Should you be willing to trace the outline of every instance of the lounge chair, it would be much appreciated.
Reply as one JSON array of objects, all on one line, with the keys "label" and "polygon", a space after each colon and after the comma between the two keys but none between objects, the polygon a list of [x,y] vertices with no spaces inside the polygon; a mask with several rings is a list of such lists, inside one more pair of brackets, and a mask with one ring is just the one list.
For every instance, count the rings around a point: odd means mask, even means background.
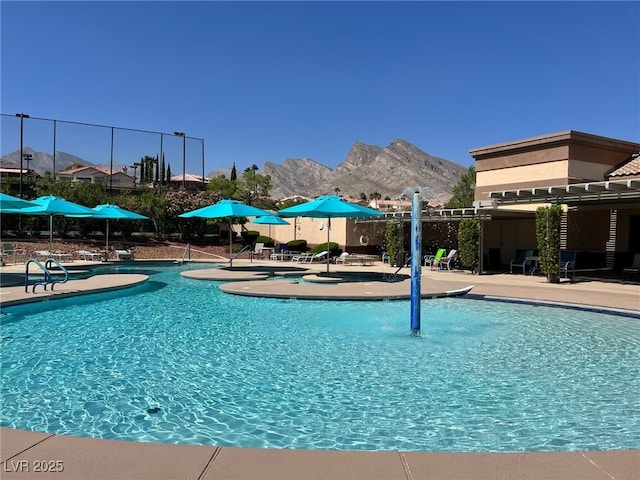
[{"label": "lounge chair", "polygon": [[432,268],[444,269],[445,268],[450,271],[451,269],[451,262],[457,259],[457,250],[453,249],[449,251],[447,256],[441,258],[432,265]]},{"label": "lounge chair", "polygon": [[351,255],[347,252],[342,252],[341,255],[335,258],[335,263],[338,264],[345,264],[346,261],[348,256]]},{"label": "lounge chair", "polygon": [[428,265],[433,267],[434,263],[438,262],[443,257],[446,252],[446,249],[442,248],[438,249],[435,255],[425,255],[423,259],[424,263],[424,267]]},{"label": "lounge chair", "polygon": [[2,242],[2,253],[1,251],[2,258],[2,262],[4,265],[6,257],[12,257],[14,265],[17,262],[17,256],[25,257],[27,252],[23,249],[18,249],[14,248],[13,244],[9,242]]},{"label": "lounge chair", "polygon": [[309,263],[313,263],[315,261],[321,262],[322,261],[326,261],[326,257],[329,255],[329,251],[325,251],[327,250],[309,256],[307,260]]},{"label": "lounge chair", "polygon": [[512,259],[510,262],[510,273],[514,273],[513,272],[514,267],[521,268],[524,275],[528,269],[530,269],[532,265],[532,261],[530,257],[534,256],[533,255],[533,250],[525,250],[527,251],[522,251],[517,259]]},{"label": "lounge chair", "polygon": [[53,258],[53,253],[47,250],[37,250],[33,253],[36,257],[37,258],[47,259],[48,258]]},{"label": "lounge chair", "polygon": [[134,260],[134,255],[132,251],[130,250],[125,250],[115,249],[116,260],[118,261],[125,260]]},{"label": "lounge chair", "polygon": [[560,273],[564,273],[564,278],[568,278],[569,272],[571,272],[571,274],[575,274],[575,262],[577,251],[564,251],[564,250],[560,252],[560,260],[559,265],[560,269]]},{"label": "lounge chair", "polygon": [[260,242],[259,242],[255,244],[254,248],[250,253],[251,258],[253,259],[254,257],[263,258],[264,256],[264,243]]},{"label": "lounge chair", "polygon": [[633,275],[636,274],[640,274],[640,253],[635,253],[633,262],[631,266],[631,267],[623,269],[623,281],[627,274],[630,276],[630,279],[633,279]]},{"label": "lounge chair", "polygon": [[100,252],[91,251],[83,250],[79,250],[75,252],[79,259],[81,259],[87,261],[104,260],[105,254]]}]

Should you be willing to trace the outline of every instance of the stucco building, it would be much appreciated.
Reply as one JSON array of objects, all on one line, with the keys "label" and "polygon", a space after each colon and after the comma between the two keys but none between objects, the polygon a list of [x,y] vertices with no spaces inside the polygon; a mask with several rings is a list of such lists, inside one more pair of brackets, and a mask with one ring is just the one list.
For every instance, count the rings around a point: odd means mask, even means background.
[{"label": "stucco building", "polygon": [[505,265],[522,249],[537,249],[535,233],[535,210],[539,205],[563,204],[562,249],[578,251],[577,268],[588,269],[618,269],[630,262],[635,252],[640,252],[640,161],[638,155],[640,144],[570,130],[536,137],[472,149],[469,154],[474,158],[477,175],[474,206],[477,211],[490,215],[492,220],[483,222],[483,250],[486,266]]}]

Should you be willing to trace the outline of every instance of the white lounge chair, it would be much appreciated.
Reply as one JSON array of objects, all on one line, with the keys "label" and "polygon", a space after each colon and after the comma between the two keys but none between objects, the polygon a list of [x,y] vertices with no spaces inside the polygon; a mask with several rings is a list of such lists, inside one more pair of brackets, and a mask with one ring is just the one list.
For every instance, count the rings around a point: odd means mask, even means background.
[{"label": "white lounge chair", "polygon": [[132,251],[130,250],[123,250],[115,249],[116,260],[118,261],[125,260],[134,260],[134,255]]},{"label": "white lounge chair", "polygon": [[451,262],[457,258],[457,250],[452,249],[446,257],[443,257],[438,260],[434,260],[433,266],[439,269],[443,269],[445,268],[450,271],[451,269]]},{"label": "white lounge chair", "polygon": [[311,255],[308,259],[308,263],[312,263],[315,261],[326,261],[326,257],[329,255],[329,251],[326,251],[326,250],[313,255]]},{"label": "white lounge chair", "polygon": [[345,264],[345,263],[347,260],[347,258],[350,254],[347,252],[342,252],[341,255],[335,258],[335,263],[338,264]]},{"label": "white lounge chair", "polygon": [[260,242],[255,244],[254,248],[250,253],[251,258],[257,257],[262,258],[264,257],[264,243]]}]

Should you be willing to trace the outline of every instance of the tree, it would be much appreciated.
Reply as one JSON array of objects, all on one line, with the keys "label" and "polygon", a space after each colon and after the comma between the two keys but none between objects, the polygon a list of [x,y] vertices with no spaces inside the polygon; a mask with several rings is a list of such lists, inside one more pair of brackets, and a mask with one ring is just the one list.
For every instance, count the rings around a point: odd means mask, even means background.
[{"label": "tree", "polygon": [[453,195],[445,204],[445,208],[463,208],[472,207],[475,195],[476,177],[475,166],[472,165],[468,168],[467,172],[463,173],[458,183],[454,186],[452,191]]},{"label": "tree", "polygon": [[374,192],[369,194],[369,198],[370,200],[376,202],[374,203],[376,210],[378,207],[378,199],[379,201],[382,197],[382,195],[378,192]]},{"label": "tree", "polygon": [[477,219],[463,219],[460,223],[458,231],[458,243],[459,257],[462,265],[470,268],[472,272],[476,272],[479,265],[479,251],[480,225]]},{"label": "tree", "polygon": [[230,176],[230,181],[235,182],[236,182],[237,178],[237,172],[235,163],[234,161],[232,168]]},{"label": "tree", "polygon": [[255,165],[244,170],[242,179],[236,182],[237,189],[234,195],[249,205],[260,206],[264,204],[269,197],[269,193],[272,187],[270,176],[256,173],[259,168]]},{"label": "tree", "polygon": [[562,207],[558,205],[547,207],[539,207],[536,211],[536,232],[540,270],[547,275],[547,279],[549,283],[559,283],[560,228],[562,215]]},{"label": "tree", "polygon": [[394,220],[393,221],[387,222],[385,235],[386,251],[389,255],[389,260],[391,265],[399,266],[400,263],[402,263],[402,259],[400,259],[401,251],[400,224],[398,221]]},{"label": "tree", "polygon": [[236,192],[236,184],[233,180],[227,179],[223,174],[216,177],[211,178],[207,186],[207,190],[211,193],[215,194],[221,198],[233,198]]}]

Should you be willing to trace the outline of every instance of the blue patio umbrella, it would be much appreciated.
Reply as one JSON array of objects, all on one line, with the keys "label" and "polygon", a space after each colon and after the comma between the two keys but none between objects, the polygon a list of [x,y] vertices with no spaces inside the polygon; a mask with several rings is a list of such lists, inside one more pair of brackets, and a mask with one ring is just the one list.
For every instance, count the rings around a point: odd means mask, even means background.
[{"label": "blue patio umbrella", "polygon": [[148,219],[148,217],[122,208],[117,205],[111,204],[102,204],[90,209],[93,211],[92,218],[106,219],[106,251],[109,251],[108,241],[109,239],[109,220],[143,220]]},{"label": "blue patio umbrella", "polygon": [[0,213],[21,213],[21,209],[35,206],[35,204],[29,201],[18,198],[4,193],[0,193]]},{"label": "blue patio umbrella", "polygon": [[92,210],[87,207],[68,201],[63,198],[52,196],[43,196],[31,201],[35,206],[21,209],[18,213],[28,215],[48,215],[50,222],[49,232],[50,236],[50,244],[49,249],[52,250],[53,220],[53,216],[92,216]]},{"label": "blue patio umbrella", "polygon": [[260,224],[265,224],[269,225],[269,237],[271,237],[271,225],[289,225],[290,223],[277,215],[273,214],[269,214],[257,218],[251,223]]},{"label": "blue patio umbrella", "polygon": [[[331,222],[331,218],[369,218],[383,215],[383,213],[375,210],[352,203],[346,201],[340,197],[331,195],[322,195],[309,202],[289,207],[278,211],[278,215],[285,217],[294,217],[327,218],[327,250],[329,250]],[[329,271],[329,255],[327,255],[327,274]]]},{"label": "blue patio umbrella", "polygon": [[232,261],[232,237],[231,226],[234,218],[255,216],[258,217],[270,215],[270,212],[245,204],[236,200],[224,199],[212,205],[178,215],[182,218],[225,218],[229,219],[229,244],[230,264]]}]

